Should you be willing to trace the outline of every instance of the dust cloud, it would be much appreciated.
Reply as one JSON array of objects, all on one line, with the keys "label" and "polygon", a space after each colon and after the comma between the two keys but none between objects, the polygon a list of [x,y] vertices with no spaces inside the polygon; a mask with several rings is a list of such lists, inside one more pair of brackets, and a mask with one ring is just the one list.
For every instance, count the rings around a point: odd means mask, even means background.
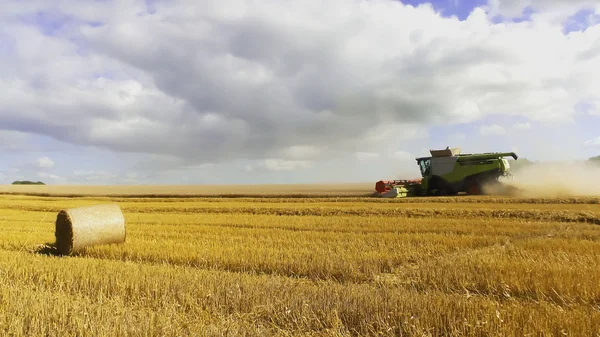
[{"label": "dust cloud", "polygon": [[554,163],[536,163],[513,171],[513,177],[508,179],[505,178],[500,181],[507,187],[510,192],[506,194],[530,197],[551,197],[600,196],[600,165],[587,162],[556,162]]}]

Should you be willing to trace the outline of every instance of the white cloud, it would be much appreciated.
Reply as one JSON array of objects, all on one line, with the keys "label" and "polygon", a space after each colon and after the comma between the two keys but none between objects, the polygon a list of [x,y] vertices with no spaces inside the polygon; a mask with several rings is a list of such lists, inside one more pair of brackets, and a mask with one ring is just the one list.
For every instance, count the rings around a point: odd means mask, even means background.
[{"label": "white cloud", "polygon": [[600,147],[600,136],[593,139],[591,139],[585,142],[585,146],[590,147]]},{"label": "white cloud", "polygon": [[271,158],[263,160],[260,166],[265,169],[269,171],[293,171],[303,169],[307,169],[313,167],[314,163],[310,161],[296,160],[287,160]]},{"label": "white cloud", "polygon": [[598,6],[597,0],[488,0],[488,7],[493,15],[502,15],[511,18],[521,17],[526,8],[531,7],[534,11],[543,13],[542,14],[538,14],[555,21],[560,22],[570,16],[575,14],[582,9],[590,8],[594,8]]},{"label": "white cloud", "polygon": [[491,125],[485,125],[480,127],[479,130],[480,135],[485,136],[502,135],[506,133],[505,129],[501,126],[497,124],[493,124]]},{"label": "white cloud", "polygon": [[124,177],[122,181],[127,184],[141,184],[144,182],[140,181],[140,179],[139,174],[134,172],[127,172]]},{"label": "white cloud", "polygon": [[[264,162],[254,168],[290,171],[332,158],[349,158],[362,149],[392,153],[400,140],[407,151],[427,146],[426,125],[448,126],[474,122],[484,123],[489,116],[517,116],[536,122],[562,122],[572,120],[577,103],[590,102],[590,111],[600,111],[600,46],[600,24],[566,36],[559,21],[596,0],[525,0],[489,0],[490,15],[478,8],[464,21],[442,17],[429,6],[412,7],[395,0],[354,1],[346,0],[285,2],[270,0],[259,2],[236,0],[203,1],[181,0],[154,3],[155,13],[149,16],[143,1],[94,2],[85,5],[75,0],[22,2],[5,0],[0,13],[4,31],[0,34],[0,86],[0,127],[15,133],[46,135],[73,144],[106,148],[116,152],[143,154],[157,158],[147,169],[156,171],[241,160]],[[529,23],[492,23],[492,14],[515,15],[529,4],[539,11]],[[51,34],[33,20],[23,18],[48,11],[70,17],[53,23],[62,27]],[[501,126],[483,126],[483,134],[504,134]],[[403,140],[424,140],[408,147]],[[456,136],[454,143],[467,138]]]},{"label": "white cloud", "polygon": [[373,159],[379,157],[379,154],[375,153],[367,152],[356,152],[354,155],[355,158],[361,161],[368,161]]},{"label": "white cloud", "polygon": [[44,172],[39,172],[38,174],[37,172],[37,177],[43,179],[50,179],[50,180],[63,182],[67,180],[66,178],[55,174]]},{"label": "white cloud", "polygon": [[525,123],[516,123],[512,126],[516,129],[520,129],[522,130],[527,129],[531,129],[531,123],[527,122],[523,122]]},{"label": "white cloud", "polygon": [[89,182],[96,181],[108,181],[112,179],[119,177],[117,174],[105,171],[87,170],[77,170],[72,173],[79,178]]},{"label": "white cloud", "polygon": [[203,163],[205,164],[193,165],[188,167],[189,169],[198,170],[202,170],[214,167],[216,165],[213,163]]},{"label": "white cloud", "polygon": [[284,153],[287,157],[295,159],[301,159],[312,158],[318,155],[324,151],[324,148],[308,145],[295,145],[287,148],[283,150]]},{"label": "white cloud", "polygon": [[467,137],[464,133],[456,132],[458,133],[453,133],[448,136],[447,139],[447,144],[456,144],[451,146],[452,147],[456,147],[460,144],[464,142],[467,138]]},{"label": "white cloud", "polygon": [[25,141],[26,137],[25,134],[11,130],[0,130],[0,150],[5,151],[17,151],[21,149],[24,149],[25,145]]},{"label": "white cloud", "polygon": [[397,151],[393,154],[393,158],[395,159],[404,160],[412,160],[416,157],[409,152],[405,151]]},{"label": "white cloud", "polygon": [[55,166],[55,162],[50,159],[51,158],[45,157],[39,157],[36,162],[36,166],[39,168],[52,168]]}]

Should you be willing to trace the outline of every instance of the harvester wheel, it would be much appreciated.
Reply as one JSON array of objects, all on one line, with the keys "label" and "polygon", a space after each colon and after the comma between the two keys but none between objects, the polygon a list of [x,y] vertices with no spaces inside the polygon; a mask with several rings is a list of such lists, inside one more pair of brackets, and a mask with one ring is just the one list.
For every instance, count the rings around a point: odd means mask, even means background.
[{"label": "harvester wheel", "polygon": [[429,190],[431,195],[439,196],[443,196],[452,195],[453,191],[451,187],[449,185],[445,180],[438,176],[433,176],[429,181]]},{"label": "harvester wheel", "polygon": [[468,185],[468,186],[466,190],[467,194],[470,195],[480,195],[482,194],[482,190],[480,185],[477,182],[473,181]]},{"label": "harvester wheel", "polygon": [[452,188],[448,187],[444,187],[439,191],[439,195],[444,196],[452,196],[457,194]]}]

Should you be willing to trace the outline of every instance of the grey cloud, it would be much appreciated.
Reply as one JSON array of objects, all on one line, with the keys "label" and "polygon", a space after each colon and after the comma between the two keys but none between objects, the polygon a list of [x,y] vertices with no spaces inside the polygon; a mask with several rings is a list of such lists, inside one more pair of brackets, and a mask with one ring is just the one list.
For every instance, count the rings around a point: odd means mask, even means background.
[{"label": "grey cloud", "polygon": [[[248,11],[236,10],[236,2],[210,2],[201,10],[192,11],[193,1],[178,1],[155,4],[155,15],[136,15],[146,7],[134,2],[96,3],[97,16],[74,2],[61,3],[61,10],[81,23],[81,27],[69,25],[56,37],[48,37],[12,23],[9,31],[26,39],[14,39],[14,48],[0,54],[0,60],[15,67],[1,70],[0,89],[10,94],[0,98],[0,128],[43,134],[75,144],[102,146],[116,151],[154,154],[169,167],[240,159],[257,160],[272,158],[272,167],[289,167],[294,153],[286,150],[297,145],[326,149],[313,156],[360,152],[389,140],[370,137],[374,130],[385,130],[388,125],[471,122],[491,113],[511,113],[516,110],[534,118],[542,118],[550,104],[558,103],[556,111],[567,111],[574,98],[560,98],[544,103],[544,99],[573,82],[568,78],[563,82],[551,81],[557,76],[552,68],[527,80],[513,79],[514,74],[533,65],[522,54],[535,54],[536,48],[521,50],[515,48],[528,43],[517,42],[500,27],[490,29],[479,12],[467,26],[452,20],[436,17],[430,9],[409,9],[392,0],[359,6],[339,0],[327,5],[309,1],[302,7],[287,9],[295,13],[292,23],[283,18],[287,6],[300,6],[278,2],[271,7],[248,4]],[[500,74],[500,80],[475,79],[470,75],[483,66]],[[527,92],[537,94],[543,100],[527,102]],[[25,15],[39,9],[34,6],[12,16]],[[576,84],[583,87],[590,83],[587,77]],[[563,42],[561,36],[539,36]],[[573,53],[590,49],[575,45]],[[539,37],[522,36],[532,44]],[[217,3],[227,7],[227,11],[219,13]],[[480,39],[473,39],[468,30],[481,35]],[[90,26],[87,22],[103,22],[99,27]],[[513,30],[530,31],[522,26]],[[457,34],[446,35],[447,29]]]},{"label": "grey cloud", "polygon": [[15,131],[7,130],[0,130],[0,147],[3,151],[12,150],[17,150],[25,145],[24,144],[27,137],[25,133]]}]

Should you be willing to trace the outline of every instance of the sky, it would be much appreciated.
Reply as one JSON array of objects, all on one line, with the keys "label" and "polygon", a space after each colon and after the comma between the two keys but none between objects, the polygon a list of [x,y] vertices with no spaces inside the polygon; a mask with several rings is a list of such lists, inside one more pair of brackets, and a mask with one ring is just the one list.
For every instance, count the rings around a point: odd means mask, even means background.
[{"label": "sky", "polygon": [[537,161],[582,160],[600,154],[600,3],[596,0],[328,0],[202,0],[85,0],[3,0],[0,7],[0,184],[8,184],[15,180],[41,180],[48,184],[229,184],[374,182],[378,180],[419,177],[415,157],[428,155],[431,148],[459,147],[465,152],[516,151],[521,158]]}]

